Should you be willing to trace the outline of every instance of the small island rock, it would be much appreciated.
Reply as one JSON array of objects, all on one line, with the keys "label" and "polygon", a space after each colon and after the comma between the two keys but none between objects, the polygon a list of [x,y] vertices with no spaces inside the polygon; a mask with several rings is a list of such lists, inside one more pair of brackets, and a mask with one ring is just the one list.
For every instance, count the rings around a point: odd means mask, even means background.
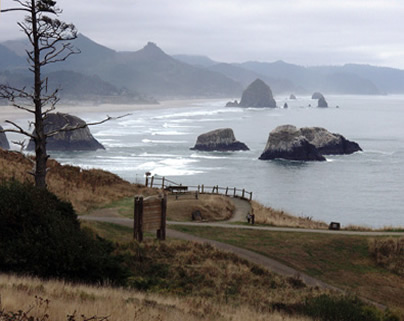
[{"label": "small island rock", "polygon": [[273,97],[272,92],[269,86],[263,81],[259,79],[257,79],[253,82],[244,90],[239,106],[244,107],[272,107],[272,108],[276,107],[276,102]]},{"label": "small island rock", "polygon": [[195,145],[191,150],[207,151],[232,151],[249,150],[249,148],[243,143],[236,140],[232,129],[228,128],[223,129],[219,129],[211,131],[207,133],[202,134],[198,136],[197,141]]},{"label": "small island rock", "polygon": [[320,154],[316,147],[309,142],[300,132],[295,126],[289,125],[285,125],[276,127],[270,134],[264,151],[259,158],[261,160],[269,160],[281,158],[282,159],[304,161],[326,161],[325,157]]},{"label": "small island rock", "polygon": [[293,94],[291,94],[289,98],[291,100],[296,100],[297,99],[295,95]]},{"label": "small island rock", "polygon": [[[75,130],[62,132],[47,138],[47,150],[60,151],[71,151],[76,150],[85,151],[93,151],[99,149],[105,149],[92,135],[88,127]],[[56,130],[67,127],[66,128],[85,125],[85,121],[78,117],[62,113],[57,113],[55,114],[49,114],[47,119],[45,121],[45,133],[49,133]],[[33,140],[30,141],[27,147],[28,150],[34,150],[35,146]]]},{"label": "small island rock", "polygon": [[328,106],[328,104],[324,97],[325,96],[323,96],[319,98],[318,101],[318,107],[321,108],[327,108]]},{"label": "small island rock", "polygon": [[[0,148],[8,150],[9,149],[10,149],[9,143],[7,139],[7,137],[5,133],[0,133]],[[4,130],[3,129],[0,125],[0,130]]]},{"label": "small island rock", "polygon": [[362,151],[362,150],[358,143],[347,140],[345,137],[339,134],[329,132],[329,131],[324,128],[318,127],[306,127],[300,129],[301,134],[312,144],[318,149],[321,154],[326,155],[338,155],[351,154],[358,151]]},{"label": "small island rock", "polygon": [[312,95],[312,99],[317,99],[317,100],[321,98],[322,97],[324,97],[322,93],[318,92],[314,92]]}]

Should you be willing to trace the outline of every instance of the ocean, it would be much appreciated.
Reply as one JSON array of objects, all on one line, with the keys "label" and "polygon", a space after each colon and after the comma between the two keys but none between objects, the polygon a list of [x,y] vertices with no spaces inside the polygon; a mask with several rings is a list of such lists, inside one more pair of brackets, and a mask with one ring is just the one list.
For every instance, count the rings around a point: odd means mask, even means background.
[{"label": "ocean", "polygon": [[[340,222],[344,226],[351,224],[377,228],[389,226],[404,226],[404,96],[326,96],[330,108],[316,108],[316,102],[309,97],[299,97],[295,100],[291,100],[276,96],[278,107],[287,102],[289,109],[228,108],[224,107],[227,100],[221,100],[192,103],[187,107],[164,109],[134,110],[130,116],[91,127],[92,133],[107,149],[94,152],[50,153],[52,157],[65,164],[72,164],[87,168],[100,168],[117,174],[128,181],[143,183],[145,171],[162,176],[184,185],[215,185],[241,188],[253,192],[253,199],[273,208],[285,210],[297,216],[308,217],[328,223],[332,221]],[[257,159],[263,151],[270,131],[283,124],[291,124],[298,127],[315,126],[323,127],[334,133],[340,133],[350,140],[357,141],[364,151],[342,156],[327,156],[327,162],[262,161]],[[245,152],[201,152],[189,150],[194,146],[198,135],[214,129],[231,127],[237,139],[247,144],[251,151]],[[76,114],[87,121],[99,120],[102,116],[93,113]],[[111,111],[108,115],[115,116],[123,113]]]}]

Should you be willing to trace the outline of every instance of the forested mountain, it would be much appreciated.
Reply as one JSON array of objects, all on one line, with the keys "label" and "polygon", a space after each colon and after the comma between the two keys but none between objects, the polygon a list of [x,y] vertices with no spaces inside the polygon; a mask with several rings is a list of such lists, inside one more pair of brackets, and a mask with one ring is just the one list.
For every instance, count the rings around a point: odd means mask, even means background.
[{"label": "forested mountain", "polygon": [[[74,46],[81,50],[80,54],[71,56],[66,62],[49,65],[43,72],[49,76],[51,86],[63,88],[61,95],[64,100],[92,100],[96,102],[109,101],[135,102],[153,101],[152,96],[158,99],[181,98],[239,97],[244,88],[257,78],[264,80],[271,88],[275,95],[292,93],[301,94],[310,94],[316,90],[328,94],[375,94],[404,93],[404,71],[398,69],[350,64],[339,66],[304,67],[280,61],[274,62],[260,62],[228,63],[218,62],[204,56],[180,55],[169,56],[155,44],[150,42],[143,48],[137,51],[119,52],[98,44],[81,34],[74,42]],[[7,82],[18,85],[30,84],[30,76],[27,70],[25,54],[26,43],[22,40],[0,43],[0,83]]]}]

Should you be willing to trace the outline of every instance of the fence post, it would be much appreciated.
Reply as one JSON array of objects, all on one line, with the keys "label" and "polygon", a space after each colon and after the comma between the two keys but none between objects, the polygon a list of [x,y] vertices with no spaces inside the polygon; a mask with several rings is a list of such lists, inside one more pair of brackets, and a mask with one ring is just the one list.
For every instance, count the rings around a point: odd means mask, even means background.
[{"label": "fence post", "polygon": [[160,228],[157,232],[157,238],[160,240],[165,240],[166,238],[166,216],[167,210],[166,212],[167,206],[167,194],[164,194],[164,196],[161,200],[161,221]]},{"label": "fence post", "polygon": [[228,194],[228,189],[230,188],[226,187],[225,195],[227,196]]},{"label": "fence post", "polygon": [[198,192],[199,194],[200,190],[200,185],[198,185],[197,193]]},{"label": "fence post", "polygon": [[236,197],[236,187],[234,187],[234,195],[232,196]]},{"label": "fence post", "polygon": [[202,195],[204,192],[204,185],[202,183],[202,190],[201,188],[202,191]]},{"label": "fence post", "polygon": [[148,187],[148,177],[146,174],[145,182],[145,186]]},{"label": "fence post", "polygon": [[151,178],[150,188],[151,187],[152,188],[153,187],[154,177],[153,175]]},{"label": "fence post", "polygon": [[242,199],[244,199],[245,193],[245,189],[243,189],[242,192]]},{"label": "fence post", "polygon": [[134,200],[135,204],[134,209],[134,232],[133,230],[134,235],[134,239],[138,241],[139,243],[143,241],[143,197],[141,196],[137,196]]},{"label": "fence post", "polygon": [[216,186],[213,186],[212,190],[212,194],[213,194],[216,188]]},{"label": "fence post", "polygon": [[250,192],[250,199],[248,200],[252,201],[252,194],[254,193]]},{"label": "fence post", "polygon": [[162,177],[162,189],[166,188],[165,187],[165,177]]}]

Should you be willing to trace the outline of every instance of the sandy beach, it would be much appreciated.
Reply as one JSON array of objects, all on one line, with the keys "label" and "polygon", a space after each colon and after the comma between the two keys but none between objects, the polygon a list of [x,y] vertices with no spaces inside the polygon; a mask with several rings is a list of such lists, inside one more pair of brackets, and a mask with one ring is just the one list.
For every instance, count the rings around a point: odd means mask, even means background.
[{"label": "sandy beach", "polygon": [[[220,99],[185,99],[183,100],[179,99],[177,100],[168,100],[162,101],[157,104],[110,104],[92,105],[88,104],[78,105],[65,105],[61,104],[56,106],[55,112],[70,113],[68,114],[77,115],[91,113],[95,113],[105,115],[118,112],[129,113],[141,110],[148,110],[155,109],[153,110],[186,107],[199,106],[205,102],[222,100]],[[31,119],[32,115],[25,111],[16,108],[12,106],[0,106],[0,125],[4,127],[5,120],[9,120],[13,121],[23,119]]]}]

